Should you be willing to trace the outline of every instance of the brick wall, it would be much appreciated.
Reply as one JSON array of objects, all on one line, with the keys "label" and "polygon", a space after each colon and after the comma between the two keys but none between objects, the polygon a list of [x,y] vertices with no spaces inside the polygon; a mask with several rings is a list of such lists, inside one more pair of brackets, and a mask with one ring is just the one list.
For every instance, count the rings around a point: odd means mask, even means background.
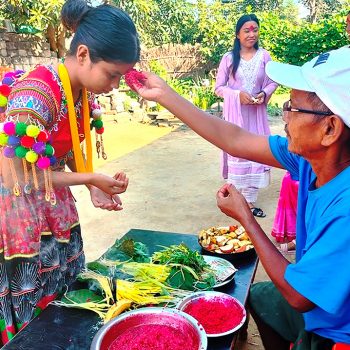
[{"label": "brick wall", "polygon": [[26,71],[34,67],[38,64],[49,64],[58,60],[56,53],[50,51],[50,44],[43,39],[33,35],[0,32],[0,66],[5,66],[16,69],[22,69]]}]

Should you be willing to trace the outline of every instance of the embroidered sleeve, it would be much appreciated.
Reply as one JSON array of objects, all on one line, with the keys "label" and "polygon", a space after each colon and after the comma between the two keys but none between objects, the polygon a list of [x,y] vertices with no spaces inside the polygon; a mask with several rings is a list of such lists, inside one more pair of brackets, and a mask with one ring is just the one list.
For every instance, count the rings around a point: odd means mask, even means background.
[{"label": "embroidered sleeve", "polygon": [[7,117],[9,121],[14,117],[20,115],[27,115],[30,119],[35,120],[41,124],[46,128],[55,120],[55,117],[58,113],[59,107],[52,90],[48,84],[41,80],[29,77],[16,83],[11,92],[8,99],[7,112]]}]

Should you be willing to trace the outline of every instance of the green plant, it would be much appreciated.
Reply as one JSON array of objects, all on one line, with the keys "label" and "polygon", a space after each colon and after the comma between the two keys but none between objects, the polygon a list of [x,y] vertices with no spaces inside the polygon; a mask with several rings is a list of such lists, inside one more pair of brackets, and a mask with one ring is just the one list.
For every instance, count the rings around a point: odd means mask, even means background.
[{"label": "green plant", "polygon": [[277,103],[273,104],[269,103],[267,107],[267,112],[270,117],[275,117],[282,116],[282,112],[283,113],[281,106],[280,108]]},{"label": "green plant", "polygon": [[150,60],[148,63],[149,69],[156,74],[165,80],[167,80],[167,76],[168,76],[167,70],[159,61],[155,60]]}]

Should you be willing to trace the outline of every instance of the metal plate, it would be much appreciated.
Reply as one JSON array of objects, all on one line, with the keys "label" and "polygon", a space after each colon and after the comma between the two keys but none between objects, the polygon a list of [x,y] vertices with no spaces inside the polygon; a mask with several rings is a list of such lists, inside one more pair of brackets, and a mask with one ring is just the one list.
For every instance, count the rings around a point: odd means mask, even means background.
[{"label": "metal plate", "polygon": [[179,334],[189,334],[192,338],[197,336],[199,344],[198,349],[193,350],[207,350],[207,337],[203,327],[199,325],[198,321],[191,316],[177,309],[164,308],[160,307],[145,307],[132,311],[126,312],[106,323],[96,334],[91,345],[90,350],[104,350],[108,349],[115,339],[127,330],[141,325],[164,324],[176,328]]},{"label": "metal plate", "polygon": [[225,285],[231,282],[234,278],[234,274],[235,274],[237,270],[232,263],[222,258],[212,256],[204,255],[203,256],[203,257],[207,264],[211,265],[210,266],[213,270],[215,275],[216,283],[213,287],[213,288],[217,288]]}]

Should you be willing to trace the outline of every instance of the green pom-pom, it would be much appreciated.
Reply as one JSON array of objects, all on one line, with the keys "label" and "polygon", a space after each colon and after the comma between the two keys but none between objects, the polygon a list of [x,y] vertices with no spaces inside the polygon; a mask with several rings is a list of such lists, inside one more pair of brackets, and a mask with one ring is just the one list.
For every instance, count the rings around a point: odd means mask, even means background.
[{"label": "green pom-pom", "polygon": [[30,163],[34,163],[36,162],[38,158],[38,154],[37,154],[33,151],[28,151],[25,157],[28,162]]},{"label": "green pom-pom", "polygon": [[29,136],[34,138],[37,137],[40,132],[39,126],[38,128],[36,125],[28,125],[26,130],[26,134]]},{"label": "green pom-pom", "polygon": [[103,121],[101,120],[94,120],[93,124],[96,129],[99,129],[103,127]]},{"label": "green pom-pom", "polygon": [[26,135],[27,124],[23,123],[24,122],[20,122],[18,123],[17,123],[15,128],[16,132],[16,133],[18,136],[22,136]]},{"label": "green pom-pom", "polygon": [[7,145],[8,139],[8,135],[4,133],[0,133],[0,146],[4,146]]},{"label": "green pom-pom", "polygon": [[15,153],[18,158],[25,158],[26,155],[28,151],[28,149],[26,149],[26,148],[22,146],[19,146],[15,148]]},{"label": "green pom-pom", "polygon": [[48,144],[46,144],[45,150],[45,154],[48,156],[52,156],[54,153],[54,147],[53,149],[52,145]]}]

